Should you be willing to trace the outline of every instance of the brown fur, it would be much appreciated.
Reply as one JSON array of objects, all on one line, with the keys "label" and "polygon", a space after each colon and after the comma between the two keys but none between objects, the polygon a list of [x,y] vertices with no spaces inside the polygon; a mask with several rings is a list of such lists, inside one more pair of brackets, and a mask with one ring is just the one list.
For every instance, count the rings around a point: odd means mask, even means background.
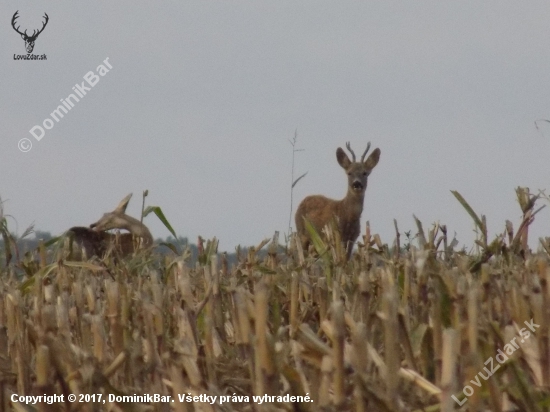
[{"label": "brown fur", "polygon": [[[104,214],[102,218],[88,227],[74,227],[69,229],[68,233],[74,243],[73,246],[85,253],[88,259],[95,255],[101,258],[110,250],[114,249],[116,254],[121,257],[127,256],[135,252],[136,247],[149,248],[153,243],[153,238],[150,232],[146,226],[138,220],[124,213],[131,197],[131,193],[119,203],[119,205],[114,211]],[[106,231],[112,229],[126,229],[130,233],[122,233],[115,235]]]},{"label": "brown fur", "polygon": [[336,218],[341,237],[346,247],[348,259],[351,255],[353,245],[360,233],[360,221],[367,184],[368,176],[372,170],[378,163],[380,156],[380,149],[375,149],[367,159],[363,160],[371,144],[369,144],[359,163],[355,161],[355,156],[348,143],[347,146],[353,156],[353,161],[349,160],[343,149],[338,148],[336,153],[338,162],[348,175],[348,190],[345,198],[341,200],[334,200],[321,195],[308,196],[300,203],[295,216],[297,231],[305,251],[308,247],[310,240],[309,235],[305,227],[305,218],[309,221],[319,233],[332,219]]}]

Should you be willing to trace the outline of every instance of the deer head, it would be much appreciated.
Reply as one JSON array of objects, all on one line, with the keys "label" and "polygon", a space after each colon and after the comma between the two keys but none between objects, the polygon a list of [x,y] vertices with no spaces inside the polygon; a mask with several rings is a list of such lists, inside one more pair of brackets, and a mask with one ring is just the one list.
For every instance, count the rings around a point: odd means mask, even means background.
[{"label": "deer head", "polygon": [[[83,250],[87,258],[89,258],[95,255],[102,258],[113,248],[116,250],[116,254],[122,257],[127,256],[133,253],[139,248],[148,248],[153,245],[153,238],[149,230],[143,223],[136,219],[125,214],[125,212],[132,194],[130,194],[122,200],[114,211],[105,214],[96,222],[87,227],[73,227],[67,231],[70,237],[70,242],[74,242],[77,248]],[[129,233],[112,234],[107,231],[113,229],[126,229]]]},{"label": "deer head", "polygon": [[104,232],[113,229],[124,229],[129,231],[131,235],[142,238],[144,247],[152,246],[153,240],[152,235],[145,225],[144,225],[138,220],[130,216],[126,215],[125,211],[132,196],[132,193],[126,196],[112,212],[105,213],[97,222],[91,224],[90,228],[97,232]]},{"label": "deer head", "polygon": [[32,35],[29,36],[26,29],[25,32],[21,32],[19,29],[20,26],[15,27],[16,21],[18,17],[18,10],[13,16],[12,21],[12,26],[17,33],[19,33],[25,42],[25,46],[28,54],[33,52],[35,41],[39,34],[43,31],[47,24],[49,20],[48,14],[44,13],[45,20],[41,29],[39,30],[34,30]]},{"label": "deer head", "polygon": [[346,147],[353,157],[351,161],[342,148],[338,148],[336,154],[338,163],[346,172],[348,176],[348,192],[354,194],[364,195],[367,185],[368,176],[377,164],[380,158],[380,149],[375,149],[365,161],[365,157],[370,149],[370,141],[359,162],[357,162],[355,154],[351,148],[349,142],[347,142]]},{"label": "deer head", "polygon": [[96,231],[100,232],[116,228],[120,229],[127,225],[127,217],[128,217],[125,213],[126,209],[131,198],[132,194],[126,196],[112,212],[105,213],[97,222],[91,224],[90,227]]}]

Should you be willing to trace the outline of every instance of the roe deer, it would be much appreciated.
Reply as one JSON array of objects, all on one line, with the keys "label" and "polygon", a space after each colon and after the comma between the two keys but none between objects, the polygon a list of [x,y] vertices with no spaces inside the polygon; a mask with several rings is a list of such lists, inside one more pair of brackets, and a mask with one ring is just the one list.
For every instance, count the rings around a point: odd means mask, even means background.
[{"label": "roe deer", "polygon": [[[102,218],[88,227],[74,227],[68,230],[68,234],[72,237],[72,241],[85,252],[87,259],[95,255],[101,258],[112,248],[122,257],[132,254],[136,249],[136,247],[149,248],[153,243],[153,238],[150,232],[146,226],[138,220],[125,214],[126,209],[132,194],[130,194],[122,200],[114,211],[104,214]],[[111,229],[127,229],[129,233],[122,233],[118,235],[106,232]],[[141,237],[141,242],[137,241]]]},{"label": "roe deer", "polygon": [[305,251],[310,241],[308,232],[305,227],[305,218],[320,232],[332,219],[336,218],[341,236],[346,248],[348,260],[350,258],[354,243],[360,233],[360,221],[367,184],[368,177],[374,167],[378,164],[381,152],[379,148],[375,149],[365,161],[364,159],[370,148],[370,141],[360,161],[356,163],[356,157],[348,141],[346,147],[352,155],[351,162],[342,148],[338,148],[336,152],[337,161],[346,172],[348,176],[348,186],[347,193],[344,199],[337,201],[321,195],[308,196],[300,203],[295,216],[297,231]]}]

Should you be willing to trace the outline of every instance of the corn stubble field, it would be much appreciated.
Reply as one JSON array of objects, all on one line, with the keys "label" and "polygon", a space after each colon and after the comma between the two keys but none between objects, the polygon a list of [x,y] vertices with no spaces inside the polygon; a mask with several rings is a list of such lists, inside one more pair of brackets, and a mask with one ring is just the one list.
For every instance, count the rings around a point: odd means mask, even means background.
[{"label": "corn stubble field", "polygon": [[[238,264],[229,267],[224,254],[218,254],[216,238],[199,245],[198,262],[192,262],[188,253],[163,255],[153,249],[136,253],[121,261],[113,253],[102,260],[70,261],[64,248],[45,245],[7,264],[3,258],[0,281],[0,410],[30,411],[422,411],[546,411],[550,409],[550,312],[550,239],[542,239],[537,253],[527,248],[528,229],[538,211],[535,205],[539,198],[518,187],[517,194],[524,218],[515,229],[507,220],[502,234],[489,241],[485,217],[477,215],[457,192],[453,192],[473,220],[479,234],[473,251],[455,250],[456,242],[448,238],[445,226],[435,225],[425,230],[417,220],[418,235],[407,241],[398,235],[389,247],[364,224],[359,246],[348,263],[338,232],[328,227],[320,237],[313,234],[313,248],[304,252],[294,238],[283,248],[277,236],[239,254]],[[85,402],[27,405],[11,401],[11,395],[101,395],[107,402]],[[530,320],[539,326],[502,365],[496,357]],[[141,395],[145,394],[172,395],[172,403],[109,402],[109,396]],[[287,398],[271,398],[274,402],[254,402],[253,395],[301,396],[313,402],[289,402]],[[217,396],[218,402],[179,402],[178,396]]]}]

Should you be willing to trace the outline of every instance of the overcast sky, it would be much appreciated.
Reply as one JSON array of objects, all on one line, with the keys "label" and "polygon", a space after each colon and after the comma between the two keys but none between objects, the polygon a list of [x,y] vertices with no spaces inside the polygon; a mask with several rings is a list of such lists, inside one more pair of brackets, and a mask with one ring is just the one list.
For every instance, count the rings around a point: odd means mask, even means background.
[{"label": "overcast sky", "polygon": [[[356,152],[362,152],[369,141],[382,152],[380,162],[371,174],[362,217],[388,244],[394,239],[393,218],[403,231],[414,228],[413,213],[427,226],[439,220],[463,243],[471,245],[474,237],[472,221],[449,191],[458,190],[477,212],[487,214],[491,238],[503,230],[505,218],[513,221],[517,229],[521,215],[513,189],[519,185],[536,190],[549,188],[550,124],[535,128],[535,119],[550,119],[550,4],[546,1],[362,1],[176,1],[154,2],[124,0],[113,2],[1,2],[0,7],[0,67],[1,77],[0,192],[5,211],[16,218],[20,234],[33,221],[38,229],[58,234],[75,225],[88,225],[116,206],[127,193],[135,193],[127,212],[139,216],[142,190],[149,189],[148,204],[161,206],[177,233],[195,242],[197,236],[220,238],[220,250],[232,250],[237,244],[254,245],[277,230],[286,234],[289,216],[292,148],[288,141],[297,129],[299,152],[296,157],[296,174],[309,173],[295,188],[295,207],[308,193],[343,198],[348,180],[336,161],[335,150],[349,140]],[[43,122],[90,70],[94,72],[107,57],[112,69],[38,142],[28,131]],[[14,61],[14,54],[26,54],[24,42],[9,24],[17,9],[21,28],[40,29],[44,11],[50,22],[36,40],[34,55],[47,54],[47,61]],[[538,214],[532,234],[536,236],[550,235],[549,212]],[[155,237],[170,235],[154,215],[145,218]],[[19,140],[29,138],[33,148],[25,154],[18,149]]]}]

